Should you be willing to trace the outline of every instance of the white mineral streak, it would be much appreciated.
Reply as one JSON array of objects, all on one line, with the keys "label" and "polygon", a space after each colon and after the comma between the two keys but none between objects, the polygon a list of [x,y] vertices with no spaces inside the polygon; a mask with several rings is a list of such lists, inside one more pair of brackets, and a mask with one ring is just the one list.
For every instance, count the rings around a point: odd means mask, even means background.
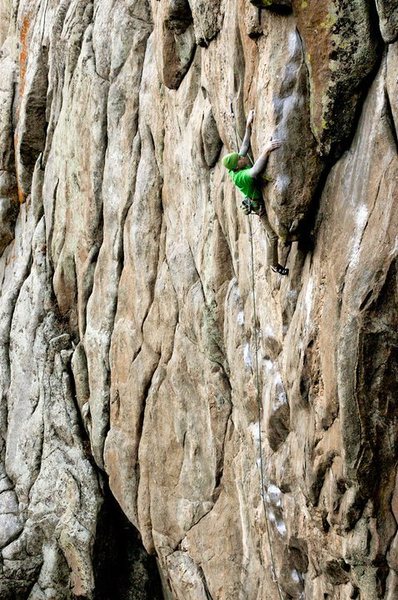
[{"label": "white mineral streak", "polygon": [[304,309],[306,317],[306,325],[308,329],[310,323],[311,317],[311,312],[313,307],[314,293],[314,281],[312,277],[308,280],[305,292],[304,301]]},{"label": "white mineral streak", "polygon": [[355,232],[353,238],[353,243],[351,251],[350,260],[350,268],[354,268],[358,265],[360,258],[360,250],[361,242],[365,226],[366,226],[368,218],[368,210],[366,206],[362,205],[359,208],[355,217]]},{"label": "white mineral streak", "polygon": [[243,355],[244,361],[246,366],[251,368],[253,366],[252,359],[252,354],[251,349],[249,343],[244,344]]}]

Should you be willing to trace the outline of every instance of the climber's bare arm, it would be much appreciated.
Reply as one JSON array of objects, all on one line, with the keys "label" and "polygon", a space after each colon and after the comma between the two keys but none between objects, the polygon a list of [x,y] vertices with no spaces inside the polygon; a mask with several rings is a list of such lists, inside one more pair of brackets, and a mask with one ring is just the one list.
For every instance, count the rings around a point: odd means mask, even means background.
[{"label": "climber's bare arm", "polygon": [[240,156],[245,157],[247,154],[250,146],[250,142],[252,125],[254,118],[254,110],[250,110],[247,120],[246,124],[246,128],[244,137],[239,153]]},{"label": "climber's bare arm", "polygon": [[250,170],[250,173],[253,178],[259,177],[264,170],[266,166],[269,155],[272,151],[280,147],[282,142],[278,140],[272,141],[266,146],[253,166]]}]

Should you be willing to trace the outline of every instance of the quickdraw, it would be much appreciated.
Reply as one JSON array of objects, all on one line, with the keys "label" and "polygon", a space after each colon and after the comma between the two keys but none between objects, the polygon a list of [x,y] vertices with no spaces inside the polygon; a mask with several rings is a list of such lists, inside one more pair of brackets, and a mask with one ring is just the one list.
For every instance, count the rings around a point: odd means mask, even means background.
[{"label": "quickdraw", "polygon": [[242,202],[241,207],[245,215],[249,215],[253,213],[256,214],[260,214],[263,209],[261,201],[256,199],[245,197]]}]

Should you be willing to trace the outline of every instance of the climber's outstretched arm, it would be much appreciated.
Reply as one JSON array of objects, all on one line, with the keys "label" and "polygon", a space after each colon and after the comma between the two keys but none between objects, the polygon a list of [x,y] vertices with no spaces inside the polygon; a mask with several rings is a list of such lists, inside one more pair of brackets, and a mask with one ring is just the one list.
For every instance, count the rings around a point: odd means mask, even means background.
[{"label": "climber's outstretched arm", "polygon": [[264,170],[266,166],[268,158],[270,153],[281,146],[281,141],[277,140],[272,141],[266,146],[253,166],[250,170],[250,173],[253,178],[259,177]]},{"label": "climber's outstretched arm", "polygon": [[244,138],[241,147],[239,151],[239,156],[244,157],[247,155],[250,145],[251,132],[252,124],[254,117],[254,110],[251,110],[249,113],[246,124],[246,128]]}]

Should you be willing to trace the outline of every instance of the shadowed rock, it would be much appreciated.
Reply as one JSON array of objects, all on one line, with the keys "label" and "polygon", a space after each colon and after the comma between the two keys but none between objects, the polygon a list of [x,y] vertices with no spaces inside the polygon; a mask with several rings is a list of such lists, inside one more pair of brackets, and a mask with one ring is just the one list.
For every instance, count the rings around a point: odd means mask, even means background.
[{"label": "shadowed rock", "polygon": [[161,71],[164,84],[171,89],[177,89],[187,72],[192,61],[196,46],[195,39],[192,14],[188,0],[161,0],[159,11],[162,13],[160,24],[161,30],[159,37],[161,44],[160,51]]},{"label": "shadowed rock", "polygon": [[250,0],[252,4],[260,8],[265,8],[284,14],[290,13],[292,9],[292,0]]},{"label": "shadowed rock", "polygon": [[351,135],[358,104],[366,78],[373,70],[380,54],[380,47],[377,28],[367,0],[357,0],[353,2],[344,0],[311,0],[307,1],[293,0],[293,7],[299,31],[304,43],[305,59],[309,71],[311,102],[311,127],[318,144],[321,155],[327,155],[331,152],[339,154],[342,146]]},{"label": "shadowed rock", "polygon": [[398,37],[398,7],[395,0],[376,0],[376,6],[380,21],[380,28],[384,41],[390,43],[396,41]]}]

